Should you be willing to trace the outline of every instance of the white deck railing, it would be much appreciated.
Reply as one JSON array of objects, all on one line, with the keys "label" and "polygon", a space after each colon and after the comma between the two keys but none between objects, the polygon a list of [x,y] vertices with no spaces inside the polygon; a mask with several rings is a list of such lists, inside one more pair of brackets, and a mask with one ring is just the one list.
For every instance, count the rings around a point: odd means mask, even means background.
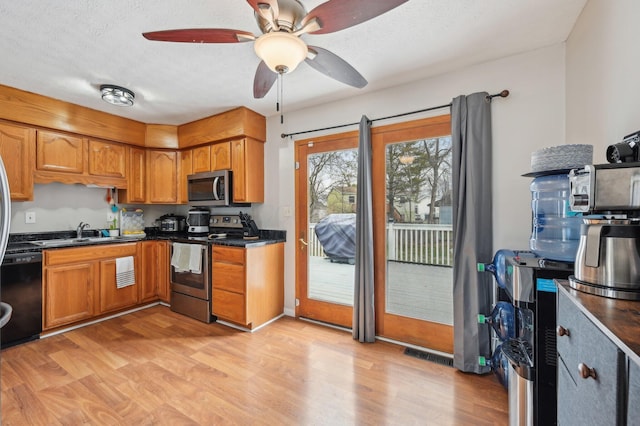
[{"label": "white deck railing", "polygon": [[[387,223],[387,260],[446,266],[452,266],[453,258],[453,238],[452,225],[426,224]],[[315,224],[310,224],[308,245],[309,255],[323,257],[325,256],[323,249],[314,232]]]}]

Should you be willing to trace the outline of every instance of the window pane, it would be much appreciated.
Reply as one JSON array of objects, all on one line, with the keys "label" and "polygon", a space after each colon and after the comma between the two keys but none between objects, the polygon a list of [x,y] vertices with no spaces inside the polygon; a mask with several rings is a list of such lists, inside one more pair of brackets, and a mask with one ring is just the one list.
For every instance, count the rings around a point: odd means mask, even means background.
[{"label": "window pane", "polygon": [[445,324],[453,324],[452,303],[452,264],[453,258],[451,172],[451,136],[386,145],[386,209],[387,213],[386,246],[387,269],[386,286],[386,312],[393,314]]}]

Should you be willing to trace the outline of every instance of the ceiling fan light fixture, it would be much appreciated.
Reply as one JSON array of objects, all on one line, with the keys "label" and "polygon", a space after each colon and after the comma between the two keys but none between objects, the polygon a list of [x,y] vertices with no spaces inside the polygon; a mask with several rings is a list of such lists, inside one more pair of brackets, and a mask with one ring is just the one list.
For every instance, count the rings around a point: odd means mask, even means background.
[{"label": "ceiling fan light fixture", "polygon": [[307,46],[300,38],[287,32],[272,32],[261,35],[255,42],[254,47],[256,53],[266,64],[273,72],[280,73],[292,72],[307,56]]},{"label": "ceiling fan light fixture", "polygon": [[115,85],[106,84],[100,86],[101,95],[103,100],[108,103],[118,106],[132,106],[134,102],[135,94],[131,90]]}]

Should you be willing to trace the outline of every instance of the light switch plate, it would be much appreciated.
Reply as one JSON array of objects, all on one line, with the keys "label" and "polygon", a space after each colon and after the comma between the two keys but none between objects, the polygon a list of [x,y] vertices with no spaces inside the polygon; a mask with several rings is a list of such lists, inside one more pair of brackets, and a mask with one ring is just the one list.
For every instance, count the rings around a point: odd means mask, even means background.
[{"label": "light switch plate", "polygon": [[33,211],[29,211],[25,213],[25,223],[28,224],[32,224],[36,223],[36,213]]}]

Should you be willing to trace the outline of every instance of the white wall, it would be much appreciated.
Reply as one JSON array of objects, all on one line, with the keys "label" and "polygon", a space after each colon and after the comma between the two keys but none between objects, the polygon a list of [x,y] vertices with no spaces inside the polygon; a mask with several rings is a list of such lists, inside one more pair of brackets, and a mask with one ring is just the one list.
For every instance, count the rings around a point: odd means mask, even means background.
[{"label": "white wall", "polygon": [[[90,188],[83,185],[70,185],[58,183],[50,184],[36,184],[34,188],[34,201],[26,202],[12,202],[11,223],[10,233],[26,233],[75,230],[80,221],[89,223],[91,229],[104,229],[108,228],[107,215],[111,210],[106,200],[106,189],[98,188]],[[130,208],[140,207],[144,210],[145,226],[152,226],[152,222],[166,212],[176,210],[176,206],[152,206],[148,205],[134,206],[126,206],[118,205],[119,208],[125,207]],[[25,224],[25,212],[36,212],[36,224]]]},{"label": "white wall", "polygon": [[566,123],[568,143],[589,143],[594,145],[594,163],[605,163],[606,146],[620,142],[625,135],[640,130],[640,79],[637,74],[640,67],[640,50],[637,43],[640,38],[640,27],[637,22],[640,15],[640,3],[636,0],[590,0],[587,4],[575,26],[567,42],[567,69],[566,73],[567,89]]},{"label": "white wall", "polygon": [[[530,153],[541,148],[565,143],[565,84],[565,45],[561,44],[478,65],[462,70],[373,93],[358,96],[355,88],[354,96],[346,100],[300,111],[287,112],[282,126],[278,115],[267,119],[267,139],[265,154],[266,201],[263,205],[254,207],[255,216],[262,227],[287,230],[285,265],[285,310],[290,314],[294,313],[295,287],[295,216],[284,216],[285,207],[294,207],[294,145],[292,141],[280,139],[280,134],[360,121],[362,113],[372,119],[449,103],[454,96],[481,91],[496,93],[506,88],[512,93],[507,99],[495,99],[492,107],[493,137],[494,248],[527,249],[530,234],[531,218],[529,185],[532,180],[519,175],[530,172]],[[299,137],[306,138],[323,134],[315,133]],[[408,119],[417,119],[426,115],[415,115]],[[440,110],[430,115],[437,115],[448,111]],[[381,125],[392,123],[384,121],[376,124]]]}]

